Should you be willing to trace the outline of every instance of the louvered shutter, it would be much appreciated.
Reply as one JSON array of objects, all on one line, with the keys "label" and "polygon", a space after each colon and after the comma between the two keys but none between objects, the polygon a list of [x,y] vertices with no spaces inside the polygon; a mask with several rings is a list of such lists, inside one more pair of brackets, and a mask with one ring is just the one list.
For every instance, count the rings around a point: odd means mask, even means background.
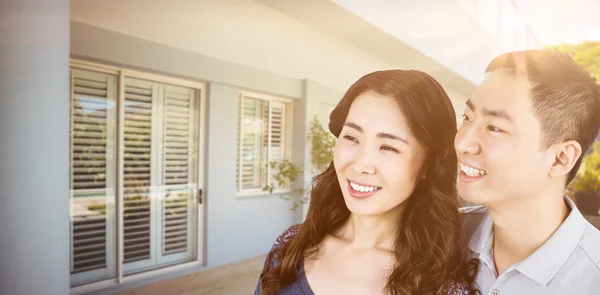
[{"label": "louvered shutter", "polygon": [[[74,284],[89,280],[95,276],[108,277],[114,274],[114,255],[112,243],[114,238],[114,220],[106,211],[114,199],[114,135],[116,88],[116,76],[83,70],[73,69],[71,73],[71,81],[70,168],[71,212],[71,272],[74,276]],[[89,275],[92,270],[95,274]]]},{"label": "louvered shutter", "polygon": [[[286,148],[287,108],[287,104],[279,101],[271,101],[270,127],[269,130],[270,134],[269,157],[269,161],[280,161],[286,159]],[[272,178],[273,171],[270,172],[270,183],[277,185],[277,181]]]},{"label": "louvered shutter", "polygon": [[264,180],[266,173],[266,167],[268,136],[267,138],[269,110],[268,101],[247,97],[242,97],[241,104],[241,128],[239,137],[241,142],[239,148],[241,149],[239,153],[241,168],[239,172],[238,186],[240,190],[250,190],[254,189],[259,190],[265,185]]},{"label": "louvered shutter", "polygon": [[286,132],[287,107],[286,103],[280,102],[271,102],[271,107],[270,148],[270,161],[278,161],[283,160],[286,156],[285,144],[287,135]]},{"label": "louvered shutter", "polygon": [[[127,275],[193,259],[196,248],[197,214],[198,209],[194,198],[198,188],[199,152],[199,122],[200,90],[135,78],[124,74],[122,97],[117,98],[117,76],[88,70],[71,69],[71,184],[71,285],[75,286],[116,276],[117,250],[123,248],[123,274]],[[121,213],[123,224],[123,239],[117,244],[115,207],[119,202],[115,193],[118,170],[124,177],[118,182],[122,185],[123,205]],[[116,158],[119,145],[123,158],[118,168]],[[117,106],[121,103],[123,116],[117,121]],[[116,135],[118,125],[122,126],[122,139]]]},{"label": "louvered shutter", "polygon": [[196,188],[195,172],[194,165],[197,152],[194,138],[196,133],[195,114],[195,92],[191,89],[173,86],[165,86],[164,90],[163,149],[163,184],[167,194],[163,201],[162,232],[162,255],[167,255],[191,251],[189,240],[191,236],[189,230],[190,210],[192,206],[193,194]]},{"label": "louvered shutter", "polygon": [[124,208],[123,212],[124,250],[124,263],[128,263],[141,260],[149,259],[151,254],[151,194],[153,163],[152,159],[153,117],[153,102],[156,90],[154,84],[145,81],[127,78],[125,82],[124,97],[124,154],[123,167],[124,171],[123,192]]}]

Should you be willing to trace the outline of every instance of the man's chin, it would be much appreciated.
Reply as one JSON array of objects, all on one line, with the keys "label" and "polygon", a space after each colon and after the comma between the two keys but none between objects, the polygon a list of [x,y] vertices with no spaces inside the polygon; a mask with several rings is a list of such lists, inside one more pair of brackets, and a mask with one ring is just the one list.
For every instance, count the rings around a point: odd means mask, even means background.
[{"label": "man's chin", "polygon": [[458,193],[459,197],[464,201],[466,206],[480,205],[484,205],[489,201],[485,197],[486,194],[477,192],[472,190],[460,190],[459,188]]}]

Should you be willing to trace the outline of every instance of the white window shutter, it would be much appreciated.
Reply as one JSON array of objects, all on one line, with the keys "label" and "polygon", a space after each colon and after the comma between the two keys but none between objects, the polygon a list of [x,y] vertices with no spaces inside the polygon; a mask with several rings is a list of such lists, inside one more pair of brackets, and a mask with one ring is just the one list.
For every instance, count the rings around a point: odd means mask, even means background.
[{"label": "white window shutter", "polygon": [[[167,78],[172,84],[161,82],[161,77],[133,72],[121,72],[88,65],[71,67],[70,187],[71,191],[71,287],[117,277],[117,253],[123,252],[122,274],[127,275],[160,267],[191,261],[197,254],[197,211],[195,195],[198,190],[198,174],[202,164],[199,157],[200,105],[203,85],[182,81],[181,85],[198,85],[198,89],[176,85],[178,81]],[[119,234],[115,229],[122,224],[122,230]],[[119,84],[119,73],[124,80]],[[117,155],[122,156],[122,161],[117,161]],[[118,216],[114,209],[122,210]],[[123,85],[123,89],[118,91],[118,85]],[[117,116],[119,110],[123,116]]]},{"label": "white window shutter", "polygon": [[287,112],[287,107],[286,103],[276,101],[271,103],[271,108],[270,147],[270,161],[278,161],[282,160],[286,158],[286,144]]},{"label": "white window shutter", "polygon": [[153,165],[152,161],[153,109],[153,101],[156,95],[156,88],[152,83],[135,79],[125,78],[124,105],[125,118],[124,127],[124,159],[123,163],[124,175],[123,183],[124,195],[123,229],[124,233],[124,262],[128,263],[150,258],[151,245],[151,193]]},{"label": "white window shutter", "polygon": [[[84,72],[77,72],[73,77],[72,130],[72,189],[77,190],[106,189],[106,173],[107,163],[106,159],[107,131],[107,104],[108,88],[107,81],[100,81],[91,77]],[[104,75],[101,75],[102,78],[108,78]]]},{"label": "white window shutter", "polygon": [[114,169],[113,160],[114,124],[116,89],[116,76],[89,71],[73,69],[71,73],[71,130],[70,178],[72,223],[71,242],[71,273],[76,274],[88,271],[107,268],[110,263],[111,255],[111,223],[108,219],[107,210],[107,200],[114,192]]},{"label": "white window shutter", "polygon": [[273,178],[270,163],[290,158],[288,152],[289,144],[289,114],[290,102],[241,92],[240,97],[240,127],[238,137],[239,142],[238,153],[238,175],[237,180],[238,192],[246,192],[259,193],[265,185],[278,184]]},{"label": "white window shutter", "polygon": [[188,88],[172,86],[164,86],[163,150],[163,184],[167,193],[163,202],[162,255],[167,255],[189,251],[190,245],[188,223],[189,218],[188,213],[196,189],[194,167],[197,151],[195,145],[193,144],[196,132],[195,99],[195,91]]},{"label": "white window shutter", "polygon": [[246,97],[242,97],[241,104],[240,118],[241,122],[240,129],[240,149],[239,156],[241,165],[239,179],[239,189],[244,190],[261,189],[264,185],[263,177],[267,171],[265,167],[267,152],[266,148],[268,141],[267,133],[268,127],[268,102],[263,100]]}]

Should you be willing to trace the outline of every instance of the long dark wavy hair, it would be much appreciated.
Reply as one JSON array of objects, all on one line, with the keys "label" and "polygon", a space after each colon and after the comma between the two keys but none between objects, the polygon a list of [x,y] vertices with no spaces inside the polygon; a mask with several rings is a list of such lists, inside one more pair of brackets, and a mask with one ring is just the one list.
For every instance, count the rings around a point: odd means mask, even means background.
[{"label": "long dark wavy hair", "polygon": [[[439,83],[426,73],[414,70],[388,70],[374,72],[363,76],[349,88],[330,116],[329,131],[338,138],[346,119],[351,105],[357,96],[368,91],[394,99],[398,103],[411,131],[427,152],[426,163],[428,169],[425,179],[420,180],[411,196],[406,201],[406,206],[398,222],[394,246],[395,260],[394,268],[389,275],[384,292],[391,295],[428,294],[446,294],[455,284],[470,281],[459,240],[460,226],[456,188],[457,172],[457,159],[453,143],[457,129],[455,112],[448,96]],[[261,295],[272,295],[296,280],[299,269],[306,259],[313,258],[324,238],[342,227],[349,220],[350,212],[345,203],[335,170],[332,162],[325,171],[313,179],[310,204],[306,219],[295,236],[280,247],[271,251],[267,258],[267,264],[261,275]],[[274,267],[269,267],[273,258],[278,260]]]}]

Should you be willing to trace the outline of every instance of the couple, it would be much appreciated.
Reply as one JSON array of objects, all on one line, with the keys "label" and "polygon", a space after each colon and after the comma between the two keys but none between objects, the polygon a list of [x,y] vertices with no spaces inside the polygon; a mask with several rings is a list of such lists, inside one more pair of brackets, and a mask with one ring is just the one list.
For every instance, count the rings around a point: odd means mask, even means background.
[{"label": "couple", "polygon": [[[505,54],[492,61],[486,71],[487,77],[467,103],[463,122],[457,133],[455,112],[445,91],[431,76],[418,71],[381,71],[366,75],[353,84],[330,116],[329,130],[337,137],[333,161],[327,170],[314,179],[309,211],[304,224],[292,226],[279,237],[267,257],[255,294],[395,294],[600,294],[600,232],[587,222],[570,199],[563,195],[566,186],[576,174],[583,154],[595,139],[600,128],[600,86],[568,56],[552,51],[525,51]],[[458,209],[456,186],[458,172],[458,192],[465,201],[482,206]]]}]

